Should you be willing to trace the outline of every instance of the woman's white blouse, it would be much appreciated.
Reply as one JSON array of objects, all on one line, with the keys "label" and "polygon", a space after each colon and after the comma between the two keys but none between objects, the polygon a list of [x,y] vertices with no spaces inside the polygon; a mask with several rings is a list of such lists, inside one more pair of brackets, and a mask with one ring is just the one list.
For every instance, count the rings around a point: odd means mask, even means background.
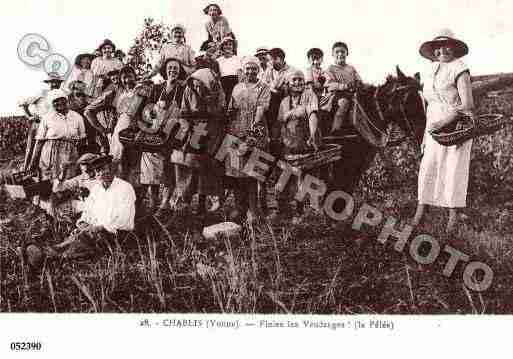
[{"label": "woman's white blouse", "polygon": [[78,140],[86,137],[84,121],[82,116],[74,111],[70,110],[68,112],[65,116],[52,110],[42,118],[36,134],[36,140],[50,140],[59,139]]},{"label": "woman's white blouse", "polygon": [[221,78],[222,77],[227,76],[237,76],[239,71],[242,69],[242,63],[241,59],[237,56],[232,56],[228,58],[227,58],[223,56],[217,59],[219,65]]}]

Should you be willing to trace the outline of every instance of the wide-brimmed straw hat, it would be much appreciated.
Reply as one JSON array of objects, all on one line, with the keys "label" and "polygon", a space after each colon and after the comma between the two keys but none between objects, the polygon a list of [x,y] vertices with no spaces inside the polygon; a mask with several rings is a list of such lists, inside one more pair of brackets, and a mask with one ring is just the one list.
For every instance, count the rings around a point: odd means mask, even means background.
[{"label": "wide-brimmed straw hat", "polygon": [[469,51],[468,47],[466,43],[456,38],[453,33],[450,29],[441,29],[436,35],[433,40],[425,42],[422,44],[419,50],[420,55],[432,61],[436,61],[434,54],[434,49],[444,44],[450,44],[453,49],[455,59],[465,56]]}]

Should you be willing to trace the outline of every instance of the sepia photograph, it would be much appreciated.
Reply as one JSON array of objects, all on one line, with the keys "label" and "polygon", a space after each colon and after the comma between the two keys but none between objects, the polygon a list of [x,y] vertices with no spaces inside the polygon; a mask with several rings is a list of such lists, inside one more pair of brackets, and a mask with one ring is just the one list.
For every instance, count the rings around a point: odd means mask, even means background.
[{"label": "sepia photograph", "polygon": [[[0,94],[0,314],[164,314],[157,322],[138,316],[138,326],[298,328],[374,328],[393,331],[394,321],[414,316],[513,314],[513,128],[513,65],[511,52],[513,3],[504,0],[406,1],[322,0],[318,1],[222,0],[214,4],[205,1],[149,0],[143,2],[30,0],[2,4],[3,47]],[[37,343],[11,343],[10,350],[36,350]],[[259,320],[221,321],[238,315],[264,315]],[[216,314],[219,322],[193,316]],[[319,316],[316,320],[293,319],[298,315]],[[371,315],[371,321],[359,321],[359,315]]]}]

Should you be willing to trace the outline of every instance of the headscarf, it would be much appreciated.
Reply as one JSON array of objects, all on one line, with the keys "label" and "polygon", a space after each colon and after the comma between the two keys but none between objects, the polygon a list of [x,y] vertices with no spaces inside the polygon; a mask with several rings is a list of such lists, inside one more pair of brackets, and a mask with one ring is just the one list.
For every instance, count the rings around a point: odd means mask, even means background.
[{"label": "headscarf", "polygon": [[242,64],[242,68],[244,68],[247,64],[252,63],[256,64],[260,71],[260,60],[255,56],[246,56],[244,57],[243,57],[241,62]]},{"label": "headscarf", "polygon": [[300,70],[294,70],[290,72],[289,73],[287,77],[287,82],[292,82],[292,79],[295,78],[299,77],[303,78],[304,81],[305,77],[304,73]]}]

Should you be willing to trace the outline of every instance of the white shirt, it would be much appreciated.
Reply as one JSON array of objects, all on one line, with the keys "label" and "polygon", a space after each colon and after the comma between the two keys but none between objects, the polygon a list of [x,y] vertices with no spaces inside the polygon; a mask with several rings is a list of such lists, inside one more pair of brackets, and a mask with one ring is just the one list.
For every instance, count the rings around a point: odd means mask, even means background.
[{"label": "white shirt", "polygon": [[219,63],[220,73],[221,77],[228,76],[234,76],[238,75],[238,71],[242,69],[242,64],[241,60],[238,56],[234,56],[227,58],[223,56],[217,59],[218,65]]},{"label": "white shirt", "polygon": [[42,117],[42,118],[36,134],[36,140],[52,140],[59,139],[78,140],[86,137],[84,121],[82,116],[74,111],[69,110],[65,116],[53,110],[52,110]]},{"label": "white shirt", "polygon": [[134,226],[135,208],[136,194],[131,184],[117,177],[115,177],[109,188],[105,189],[102,184],[98,183],[92,188],[89,197],[86,199],[83,213],[78,222],[85,222],[92,225],[98,226],[102,226],[109,232],[114,233],[118,230],[124,230],[128,231],[133,230]]}]

